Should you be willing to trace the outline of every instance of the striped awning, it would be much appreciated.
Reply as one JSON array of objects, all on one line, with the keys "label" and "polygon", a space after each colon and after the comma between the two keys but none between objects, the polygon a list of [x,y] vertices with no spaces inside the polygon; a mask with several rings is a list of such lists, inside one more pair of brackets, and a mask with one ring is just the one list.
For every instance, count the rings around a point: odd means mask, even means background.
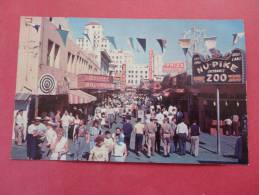
[{"label": "striped awning", "polygon": [[96,97],[84,92],[80,90],[69,90],[68,94],[69,98],[69,104],[85,104],[96,101],[97,99]]}]

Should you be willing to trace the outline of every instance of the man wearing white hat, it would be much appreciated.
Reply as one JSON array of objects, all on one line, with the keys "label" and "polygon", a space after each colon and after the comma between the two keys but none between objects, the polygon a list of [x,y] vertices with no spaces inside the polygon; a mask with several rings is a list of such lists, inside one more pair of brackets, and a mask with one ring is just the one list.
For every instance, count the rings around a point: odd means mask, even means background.
[{"label": "man wearing white hat", "polygon": [[57,127],[57,124],[50,121],[48,121],[47,125],[46,123],[47,129],[45,133],[45,138],[43,143],[42,144],[41,150],[42,152],[42,159],[47,160],[48,160],[50,155],[49,156],[50,152],[50,146],[56,139],[57,135],[54,129],[55,128]]}]

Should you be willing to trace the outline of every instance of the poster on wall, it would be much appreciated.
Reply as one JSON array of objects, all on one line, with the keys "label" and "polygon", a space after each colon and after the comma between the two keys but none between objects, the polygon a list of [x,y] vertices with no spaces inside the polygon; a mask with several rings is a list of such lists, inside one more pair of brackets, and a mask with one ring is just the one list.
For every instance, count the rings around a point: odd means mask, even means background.
[{"label": "poster on wall", "polygon": [[[245,39],[243,20],[200,20],[156,19],[123,19],[101,18],[45,17],[23,16],[20,20],[19,49],[16,84],[15,107],[12,134],[11,157],[15,160],[29,160],[29,164],[36,160],[48,160],[82,162],[96,162],[186,164],[248,164],[247,133],[247,117]],[[214,85],[220,85],[221,95],[220,123],[221,153],[217,153],[216,104]],[[26,109],[20,105],[26,105]]]}]

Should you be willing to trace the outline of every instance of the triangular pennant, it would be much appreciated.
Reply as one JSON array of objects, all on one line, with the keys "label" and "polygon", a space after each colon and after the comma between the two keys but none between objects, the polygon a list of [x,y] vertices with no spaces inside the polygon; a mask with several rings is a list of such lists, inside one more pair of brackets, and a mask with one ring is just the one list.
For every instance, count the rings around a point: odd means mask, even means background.
[{"label": "triangular pennant", "polygon": [[57,29],[57,30],[59,33],[64,44],[65,45],[66,45],[68,33],[68,31],[60,29]]},{"label": "triangular pennant", "polygon": [[237,33],[233,34],[233,46],[237,44],[242,37],[244,36],[244,32],[239,32],[241,33]]},{"label": "triangular pennant", "polygon": [[40,27],[40,25],[37,25],[37,24],[32,27],[35,29],[38,33],[38,31]]},{"label": "triangular pennant", "polygon": [[113,46],[116,50],[117,48],[114,37],[108,36],[106,36],[106,37]]},{"label": "triangular pennant", "polygon": [[234,47],[237,37],[237,33],[236,33],[234,34],[233,35],[233,43],[232,43]]},{"label": "triangular pennant", "polygon": [[135,50],[134,46],[133,39],[131,36],[129,39],[129,45],[132,50]]},{"label": "triangular pennant", "polygon": [[164,51],[164,48],[166,48],[166,40],[162,39],[157,39],[158,42],[161,48],[163,54]]},{"label": "triangular pennant", "polygon": [[137,38],[137,40],[141,46],[144,51],[146,52],[146,39],[144,38]]},{"label": "triangular pennant", "polygon": [[188,52],[188,48],[182,48],[185,56],[186,56],[187,52]]},{"label": "triangular pennant", "polygon": [[90,42],[91,42],[90,38],[88,34],[84,34],[85,37],[86,35],[86,37],[89,41]]}]

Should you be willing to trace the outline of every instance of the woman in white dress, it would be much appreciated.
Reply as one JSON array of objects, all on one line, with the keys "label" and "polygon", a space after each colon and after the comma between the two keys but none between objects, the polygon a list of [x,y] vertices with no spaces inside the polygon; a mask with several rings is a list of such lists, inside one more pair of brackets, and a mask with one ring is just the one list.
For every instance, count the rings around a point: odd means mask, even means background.
[{"label": "woman in white dress", "polygon": [[56,139],[51,145],[52,155],[51,153],[50,160],[66,160],[66,154],[68,151],[67,137],[66,139],[64,136],[64,130],[62,128],[58,128],[60,129],[57,129],[57,135]]}]

